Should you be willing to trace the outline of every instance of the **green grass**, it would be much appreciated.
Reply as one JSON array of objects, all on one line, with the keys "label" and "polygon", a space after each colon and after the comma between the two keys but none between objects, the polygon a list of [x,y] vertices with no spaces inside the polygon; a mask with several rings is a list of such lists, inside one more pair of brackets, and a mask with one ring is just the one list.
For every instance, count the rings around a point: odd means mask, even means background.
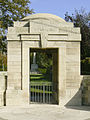
[{"label": "green grass", "polygon": [[[48,79],[46,79],[46,76],[42,74],[31,74],[30,77],[30,86],[32,86],[30,89],[31,92],[42,93],[43,93],[43,90],[39,88],[35,87],[37,88],[32,88],[35,86],[44,86],[42,85],[47,86],[52,86],[52,82]],[[51,94],[53,92],[49,90],[45,90],[46,95],[47,94]]]},{"label": "green grass", "polygon": [[47,77],[46,76],[42,74],[31,74],[30,77],[30,81],[33,82],[50,82],[50,80],[45,78]]},{"label": "green grass", "polygon": [[42,74],[31,74],[31,76],[42,76]]},{"label": "green grass", "polygon": [[34,76],[36,77],[32,76],[29,78],[32,80],[37,79],[41,79],[45,77],[43,76]]},{"label": "green grass", "polygon": [[[31,90],[31,92],[39,93],[43,93],[43,90],[38,89],[34,88],[29,89]],[[52,94],[52,91],[45,90],[45,93],[48,94]]]}]

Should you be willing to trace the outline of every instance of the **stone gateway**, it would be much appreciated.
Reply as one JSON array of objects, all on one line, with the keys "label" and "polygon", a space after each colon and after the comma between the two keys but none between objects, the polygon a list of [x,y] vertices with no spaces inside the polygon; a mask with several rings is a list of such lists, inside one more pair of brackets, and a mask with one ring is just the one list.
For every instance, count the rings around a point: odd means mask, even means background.
[{"label": "stone gateway", "polygon": [[80,86],[81,86],[80,65],[80,43],[81,39],[80,28],[75,28],[73,24],[73,23],[66,22],[66,21],[57,16],[49,14],[34,14],[24,18],[20,21],[18,22],[14,22],[14,26],[8,28],[8,33],[7,37],[8,43],[8,78],[7,82],[6,99],[6,105],[26,105],[30,104],[30,96],[29,92],[30,78],[30,50],[34,48],[35,49],[39,49],[41,50],[48,49],[52,51],[55,50],[57,51],[53,54],[53,59],[54,63],[53,68],[53,83],[57,84],[56,92],[55,90],[54,96],[60,106],[65,105],[81,105],[81,90]]}]

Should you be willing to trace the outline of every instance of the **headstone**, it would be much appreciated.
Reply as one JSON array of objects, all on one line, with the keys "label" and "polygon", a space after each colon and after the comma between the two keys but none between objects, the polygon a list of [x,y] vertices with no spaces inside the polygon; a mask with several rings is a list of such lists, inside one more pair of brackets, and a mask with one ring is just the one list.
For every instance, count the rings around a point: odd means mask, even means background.
[{"label": "headstone", "polygon": [[38,65],[36,63],[36,52],[34,52],[33,55],[33,64],[31,64],[31,73],[36,74],[37,74],[38,70],[37,72],[38,69]]}]

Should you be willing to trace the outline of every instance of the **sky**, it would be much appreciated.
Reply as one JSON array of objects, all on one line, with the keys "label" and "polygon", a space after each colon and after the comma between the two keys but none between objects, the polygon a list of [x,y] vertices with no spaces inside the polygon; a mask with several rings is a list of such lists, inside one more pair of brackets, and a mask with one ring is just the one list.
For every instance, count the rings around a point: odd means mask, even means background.
[{"label": "sky", "polygon": [[74,14],[75,9],[80,10],[82,8],[84,8],[86,12],[90,12],[90,0],[30,0],[31,2],[31,6],[29,7],[33,8],[35,13],[48,13],[56,15],[62,18],[66,17],[64,15],[67,11],[71,16],[73,12]]}]

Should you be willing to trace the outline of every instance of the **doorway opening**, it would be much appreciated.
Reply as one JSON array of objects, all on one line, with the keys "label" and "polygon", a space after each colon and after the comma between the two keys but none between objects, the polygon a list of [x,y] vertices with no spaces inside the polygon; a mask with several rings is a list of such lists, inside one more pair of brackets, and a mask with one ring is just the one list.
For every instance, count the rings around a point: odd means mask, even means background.
[{"label": "doorway opening", "polygon": [[58,104],[58,50],[57,48],[51,49],[52,48],[48,49],[50,48],[46,49],[32,48],[30,50],[30,103],[39,103],[54,104]]}]

